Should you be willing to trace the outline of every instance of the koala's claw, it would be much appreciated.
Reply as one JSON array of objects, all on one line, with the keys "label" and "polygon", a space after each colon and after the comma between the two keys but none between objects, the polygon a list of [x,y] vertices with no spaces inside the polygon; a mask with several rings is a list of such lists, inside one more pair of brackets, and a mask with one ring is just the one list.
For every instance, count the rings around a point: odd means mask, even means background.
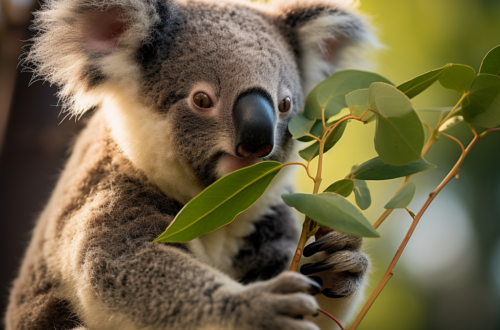
[{"label": "koala's claw", "polygon": [[364,273],[368,267],[368,260],[366,256],[362,253],[356,251],[342,250],[344,251],[339,251],[331,255],[321,262],[305,264],[301,267],[300,272],[305,275],[310,275],[327,270],[331,270],[337,272]]},{"label": "koala's claw", "polygon": [[318,315],[318,305],[315,299],[310,295],[319,293],[322,287],[315,281],[295,272],[287,272],[271,280],[250,285],[240,294],[240,305],[242,310],[234,314],[239,315],[235,321],[235,329],[256,330],[319,330],[319,328],[311,322],[303,319],[306,316],[314,316]]},{"label": "koala's claw", "polygon": [[265,287],[266,291],[283,294],[300,292],[309,294],[313,295],[319,293],[321,290],[321,285],[320,285],[312,279],[305,277],[299,275],[295,273],[286,273],[279,276],[275,279],[270,281]]},{"label": "koala's claw", "polygon": [[309,278],[320,284],[324,289],[320,292],[325,296],[331,298],[343,298],[351,295],[360,287],[369,266],[369,260],[365,254],[359,251],[362,244],[362,238],[348,235],[335,231],[331,231],[322,237],[317,241],[307,246],[304,250],[304,256],[309,257],[320,252],[324,252],[325,259],[318,262],[305,264],[300,268],[300,272],[305,275],[315,275]]},{"label": "koala's claw", "polygon": [[335,231],[331,231],[316,241],[310,244],[304,249],[303,254],[305,257],[309,257],[319,252],[325,251],[325,252],[330,254],[342,249],[346,249],[357,250],[361,247],[362,243],[362,238],[350,235],[348,235]]}]

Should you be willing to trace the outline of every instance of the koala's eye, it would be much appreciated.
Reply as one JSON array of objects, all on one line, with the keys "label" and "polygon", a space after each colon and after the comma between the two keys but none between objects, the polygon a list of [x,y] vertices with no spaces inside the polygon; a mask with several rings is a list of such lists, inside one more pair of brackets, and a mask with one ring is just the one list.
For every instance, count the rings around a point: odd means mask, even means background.
[{"label": "koala's eye", "polygon": [[199,92],[194,95],[193,100],[194,104],[198,107],[204,109],[213,107],[213,104],[210,98],[207,94],[200,92]]},{"label": "koala's eye", "polygon": [[281,113],[285,113],[289,111],[291,107],[291,101],[290,97],[287,97],[281,101],[279,105],[279,110]]}]

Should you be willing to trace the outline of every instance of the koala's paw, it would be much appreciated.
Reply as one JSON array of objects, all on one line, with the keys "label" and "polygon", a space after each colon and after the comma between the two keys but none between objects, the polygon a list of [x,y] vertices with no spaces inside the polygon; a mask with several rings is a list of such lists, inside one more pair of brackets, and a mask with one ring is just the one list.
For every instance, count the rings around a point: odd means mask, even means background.
[{"label": "koala's paw", "polygon": [[318,313],[318,304],[312,295],[319,293],[322,289],[316,282],[303,275],[293,272],[286,272],[271,280],[257,283],[247,286],[239,295],[239,302],[238,307],[234,314],[234,329],[249,330],[320,330],[317,326],[311,322],[304,320],[304,316],[316,316]]},{"label": "koala's paw", "polygon": [[356,292],[363,284],[369,265],[369,259],[365,254],[359,251],[362,244],[362,238],[348,235],[335,231],[330,231],[315,242],[307,246],[302,254],[306,257],[310,257],[320,252],[324,252],[324,259],[318,262],[305,264],[301,267],[300,272],[305,275],[309,276],[316,281],[322,286],[322,294],[330,298],[341,298],[349,296]]}]

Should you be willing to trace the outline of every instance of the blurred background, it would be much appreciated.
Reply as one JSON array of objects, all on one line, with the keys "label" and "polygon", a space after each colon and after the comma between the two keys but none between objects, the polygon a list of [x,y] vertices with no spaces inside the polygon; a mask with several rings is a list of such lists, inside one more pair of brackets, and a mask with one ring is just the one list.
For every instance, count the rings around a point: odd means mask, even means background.
[{"label": "blurred background", "polygon": [[[465,161],[458,180],[453,180],[439,196],[423,218],[395,270],[394,275],[358,329],[414,329],[457,330],[466,329],[499,330],[500,324],[500,132],[488,136],[478,144]],[[56,89],[40,82],[35,82],[29,87],[32,74],[22,73],[17,64],[23,43],[30,35],[31,13],[39,4],[30,0],[0,0],[0,306],[0,312],[5,310],[10,283],[15,276],[36,218],[49,197],[67,156],[67,148],[72,138],[83,126],[83,122],[65,121],[61,124],[57,104]],[[376,71],[398,84],[450,62],[467,64],[478,70],[482,59],[489,49],[500,44],[500,0],[363,0],[359,9],[370,17],[386,47],[372,57]],[[374,125],[364,126],[353,122],[347,129],[344,138],[326,158],[327,169],[324,181],[325,185],[345,176],[353,164],[359,164],[375,156],[372,140]],[[411,222],[409,214],[397,209],[379,229],[383,238],[367,240],[366,250],[373,258],[373,269],[368,294],[372,291],[384,273]],[[426,159],[439,168],[413,177],[418,186],[417,195],[409,208],[416,213],[428,195],[439,183],[459,157],[460,151],[456,144],[443,138],[433,146]],[[394,180],[389,182],[369,182],[373,203],[365,214],[374,222],[383,211],[383,207],[401,181]],[[459,95],[436,86],[414,100],[415,107],[453,106]],[[448,131],[467,144],[473,136],[465,125],[460,124]],[[302,175],[298,180],[300,191],[311,191],[313,186]]]}]

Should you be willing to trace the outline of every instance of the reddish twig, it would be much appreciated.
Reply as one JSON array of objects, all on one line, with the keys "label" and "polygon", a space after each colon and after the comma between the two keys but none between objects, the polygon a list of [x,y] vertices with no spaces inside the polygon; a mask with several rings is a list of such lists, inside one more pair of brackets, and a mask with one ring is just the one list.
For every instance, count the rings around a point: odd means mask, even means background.
[{"label": "reddish twig", "polygon": [[345,330],[345,329],[340,322],[340,321],[337,320],[334,316],[327,312],[321,309],[318,309],[318,311],[322,313],[333,320],[333,321],[337,323],[337,324],[340,328],[341,330]]}]

